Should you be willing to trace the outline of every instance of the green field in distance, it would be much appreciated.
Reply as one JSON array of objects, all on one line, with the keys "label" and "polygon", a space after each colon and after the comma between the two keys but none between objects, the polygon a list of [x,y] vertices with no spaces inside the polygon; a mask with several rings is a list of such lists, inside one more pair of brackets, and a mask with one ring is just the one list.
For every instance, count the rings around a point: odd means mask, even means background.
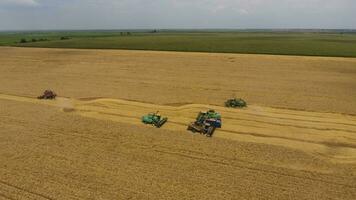
[{"label": "green field in distance", "polygon": [[[141,32],[97,31],[59,31],[57,32],[4,32],[0,33],[0,46],[40,47],[55,48],[105,49],[153,50],[195,52],[239,53],[258,54],[293,55],[322,56],[349,57],[356,57],[356,34],[352,33],[340,33],[334,32],[330,33],[318,32],[320,33],[306,32],[202,32],[159,32],[155,33],[151,32]],[[26,40],[21,43],[21,38]]]}]

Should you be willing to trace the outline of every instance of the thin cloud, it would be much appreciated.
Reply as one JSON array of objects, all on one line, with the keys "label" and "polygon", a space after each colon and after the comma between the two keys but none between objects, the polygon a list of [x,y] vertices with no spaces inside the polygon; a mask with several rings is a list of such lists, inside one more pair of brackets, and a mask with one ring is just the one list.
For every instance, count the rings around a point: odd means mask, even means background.
[{"label": "thin cloud", "polygon": [[39,2],[35,0],[0,0],[0,4],[6,5],[21,6],[38,6],[39,4]]},{"label": "thin cloud", "polygon": [[111,29],[154,28],[269,28],[356,28],[356,0],[351,0],[0,0],[0,30],[14,29]]}]

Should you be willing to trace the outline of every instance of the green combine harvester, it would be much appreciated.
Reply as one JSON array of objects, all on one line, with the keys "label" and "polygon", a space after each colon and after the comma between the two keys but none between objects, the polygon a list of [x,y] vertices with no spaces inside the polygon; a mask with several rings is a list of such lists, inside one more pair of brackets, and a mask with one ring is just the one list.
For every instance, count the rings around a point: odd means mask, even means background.
[{"label": "green combine harvester", "polygon": [[161,116],[158,111],[155,113],[150,113],[142,117],[142,122],[145,124],[150,124],[158,128],[162,127],[168,120],[168,118],[166,117],[161,117]]},{"label": "green combine harvester", "polygon": [[187,130],[193,132],[193,133],[197,132],[203,134],[208,137],[212,137],[213,134],[216,128],[221,128],[222,126],[222,124],[221,115],[213,110],[210,110],[206,112],[200,112],[197,117],[195,121],[189,124]]},{"label": "green combine harvester", "polygon": [[246,101],[242,100],[244,99],[238,98],[232,98],[234,99],[230,99],[225,102],[225,106],[227,107],[234,108],[240,108],[247,107],[247,105]]}]

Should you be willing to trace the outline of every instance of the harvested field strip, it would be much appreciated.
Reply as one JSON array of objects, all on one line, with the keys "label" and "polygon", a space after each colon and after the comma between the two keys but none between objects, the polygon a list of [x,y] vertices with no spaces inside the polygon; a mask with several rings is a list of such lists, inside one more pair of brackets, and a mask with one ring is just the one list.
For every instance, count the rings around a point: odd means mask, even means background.
[{"label": "harvested field strip", "polygon": [[[176,106],[159,105],[116,99],[109,99],[79,100],[60,97],[54,101],[42,101],[32,98],[1,94],[0,99],[53,106],[57,107],[69,114],[73,114],[103,120],[107,120],[126,123],[134,125],[143,126],[141,122],[141,116],[150,112],[160,111],[161,115],[169,117],[169,122],[162,129],[177,131],[184,131],[189,123],[195,119],[196,115],[199,111],[210,109],[214,109],[222,114],[223,118],[223,125],[222,129],[217,130],[214,137],[218,137],[231,140],[278,145],[304,151],[312,154],[323,155],[330,159],[331,156],[335,162],[355,162],[356,158],[356,129],[356,116],[328,113],[308,112],[264,107],[252,105],[245,109],[230,109],[217,106],[197,104],[192,104],[174,107]],[[330,155],[325,154],[325,152],[335,151]]]},{"label": "harvested field strip", "polygon": [[[342,176],[325,174],[321,173],[316,173],[308,171],[298,171],[292,170],[287,173],[280,170],[282,169],[269,169],[269,166],[251,161],[242,160],[234,157],[226,157],[218,154],[214,155],[214,152],[210,153],[206,153],[187,149],[183,149],[172,146],[168,146],[156,144],[154,145],[139,142],[137,143],[121,143],[120,146],[127,149],[136,148],[144,149],[147,151],[152,151],[161,154],[173,155],[187,159],[199,160],[216,165],[221,165],[232,168],[250,171],[250,173],[259,173],[268,174],[272,176],[284,177],[296,179],[298,180],[318,182],[336,186],[341,186],[347,188],[356,189],[354,185],[345,183],[349,178]],[[80,162],[73,158],[64,157],[61,153],[57,152],[57,154],[52,154],[44,153],[43,156],[54,158],[57,160],[64,160],[69,162],[78,164]],[[104,138],[101,136],[94,136],[87,135],[86,139],[89,141],[99,143],[106,143],[114,140],[114,138]],[[59,130],[47,126],[47,129],[51,129],[53,134],[60,134],[64,136],[69,136],[71,139],[73,135],[64,134]],[[30,154],[37,150],[34,149],[29,150]],[[74,137],[80,137],[83,139],[81,135],[79,134]],[[42,199],[39,193],[39,197],[33,199]],[[26,196],[25,192],[20,194],[20,196],[22,195]],[[10,190],[6,190],[5,193],[11,192]],[[32,194],[37,194],[32,192],[27,191]],[[14,185],[14,188],[21,189],[15,186]],[[85,165],[85,161],[81,164]],[[43,124],[44,128],[47,125]],[[109,163],[109,160],[105,161]],[[107,173],[111,173],[108,170]],[[59,179],[61,177],[55,177]],[[48,197],[47,199],[52,199]]]}]

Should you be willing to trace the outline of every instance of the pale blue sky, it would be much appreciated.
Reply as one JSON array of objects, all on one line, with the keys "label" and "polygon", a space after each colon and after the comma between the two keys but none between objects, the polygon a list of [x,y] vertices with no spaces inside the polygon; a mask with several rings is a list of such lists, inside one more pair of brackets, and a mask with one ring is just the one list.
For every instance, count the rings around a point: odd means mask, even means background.
[{"label": "pale blue sky", "polygon": [[163,28],[326,28],[356,29],[356,0],[0,0],[0,30],[24,30],[47,29],[140,29]]}]

